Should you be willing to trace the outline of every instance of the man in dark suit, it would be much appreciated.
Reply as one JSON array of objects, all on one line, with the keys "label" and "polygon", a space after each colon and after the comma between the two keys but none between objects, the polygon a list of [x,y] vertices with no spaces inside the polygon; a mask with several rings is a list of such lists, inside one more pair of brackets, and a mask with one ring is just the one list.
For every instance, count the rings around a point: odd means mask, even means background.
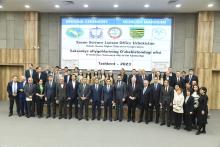
[{"label": "man in dark suit", "polygon": [[47,117],[48,119],[51,115],[51,105],[52,103],[53,114],[53,118],[57,117],[56,116],[56,102],[55,98],[56,94],[56,84],[53,80],[53,76],[51,75],[49,75],[48,80],[45,85],[45,100],[47,103]]},{"label": "man in dark suit", "polygon": [[34,112],[35,114],[35,102],[33,102],[33,99],[35,99],[36,90],[36,86],[37,85],[33,84],[33,79],[34,78],[30,77],[28,79],[28,84],[26,84],[24,88],[24,92],[26,97],[27,105],[27,111],[28,109],[27,114],[27,118],[31,117],[32,116],[34,117],[35,116]]},{"label": "man in dark suit", "polygon": [[68,67],[65,67],[64,70],[64,83],[69,83],[71,80],[71,74],[70,76]]},{"label": "man in dark suit", "polygon": [[99,80],[97,77],[95,80],[95,84],[91,85],[91,93],[92,109],[92,119],[93,121],[96,117],[96,111],[98,112],[97,116],[97,120],[100,120],[101,114],[101,103],[102,89],[102,85],[99,84]]},{"label": "man in dark suit", "polygon": [[109,116],[109,121],[112,121],[112,107],[114,92],[114,88],[115,87],[111,86],[111,80],[109,79],[106,80],[106,84],[102,89],[102,99],[104,103],[104,117],[103,121],[106,121],[107,117],[107,112]]},{"label": "man in dark suit", "polygon": [[181,75],[180,71],[177,71],[176,73],[176,77],[174,78],[175,80],[175,85],[179,85],[180,88],[184,89],[185,87],[185,81],[181,76]]},{"label": "man in dark suit", "polygon": [[[29,69],[28,69],[25,71],[25,77],[27,81],[29,77],[32,77],[33,78],[33,81],[35,79],[36,76],[36,70],[33,69],[33,64],[29,64]],[[35,82],[35,81],[34,81]]]},{"label": "man in dark suit", "polygon": [[132,78],[132,82],[129,86],[128,84],[127,92],[128,94],[127,98],[128,112],[128,120],[126,121],[130,122],[132,119],[132,122],[135,122],[135,115],[137,103],[138,98],[139,100],[140,92],[140,88],[139,88],[140,86],[136,84],[136,78],[134,77]]},{"label": "man in dark suit", "polygon": [[18,82],[18,77],[15,75],[14,74],[12,81],[9,82],[7,86],[7,90],[9,98],[9,117],[13,115],[13,111],[14,101],[16,102],[17,112],[18,116],[21,116],[20,111],[19,99],[18,94],[19,90],[18,92],[19,89],[18,84],[17,80]]},{"label": "man in dark suit", "polygon": [[117,78],[118,78],[118,79],[114,86],[114,99],[116,106],[116,116],[115,121],[119,120],[121,122],[123,119],[123,104],[125,101],[125,99],[127,95],[126,87],[126,83],[123,82],[120,73]]},{"label": "man in dark suit", "polygon": [[156,69],[154,67],[151,72],[151,74],[149,74],[147,79],[149,82],[150,84],[153,79],[154,81],[154,77],[156,76]]},{"label": "man in dark suit", "polygon": [[79,119],[78,118],[78,98],[77,100],[78,96],[78,92],[79,82],[77,80],[77,76],[74,74],[72,74],[71,79],[67,85],[67,93],[69,108],[69,119],[73,118],[72,117],[72,106],[74,103],[75,111],[75,118]]},{"label": "man in dark suit", "polygon": [[47,79],[46,74],[47,73],[43,72],[41,67],[40,66],[36,68],[36,76],[34,77],[35,83],[37,83],[41,80],[43,80],[43,86],[45,84]]},{"label": "man in dark suit", "polygon": [[151,88],[149,84],[149,81],[148,80],[144,80],[144,87],[141,88],[140,97],[140,112],[139,121],[138,121],[139,123],[142,122],[143,118],[143,114],[145,113],[145,123],[148,124],[148,116],[149,102],[151,98]]},{"label": "man in dark suit", "polygon": [[132,82],[132,78],[135,77],[136,79],[136,84],[140,84],[141,82],[141,80],[138,74],[137,73],[136,69],[132,69],[132,73],[129,75],[128,80],[128,84],[129,86]]},{"label": "man in dark suit", "polygon": [[165,120],[165,116],[166,114],[167,121],[167,125],[169,128],[172,121],[172,106],[174,94],[174,90],[173,87],[169,86],[169,82],[170,81],[166,80],[164,81],[164,85],[161,90],[160,95],[160,104],[162,107],[162,120],[161,127],[163,124],[164,126],[166,122]]},{"label": "man in dark suit", "polygon": [[144,80],[148,80],[148,77],[144,69],[143,68],[140,72],[139,76],[140,82],[140,86],[144,87],[143,86],[144,84]]},{"label": "man in dark suit", "polygon": [[19,98],[20,112],[22,116],[26,114],[27,116],[27,108],[26,97],[24,92],[24,88],[27,83],[25,78],[26,77],[22,75],[20,78],[20,83],[19,81],[18,87],[19,93],[18,91]]},{"label": "man in dark suit", "polygon": [[82,81],[82,84],[80,84],[78,89],[78,93],[80,108],[79,120],[81,120],[83,117],[83,110],[85,106],[85,118],[88,122],[88,111],[89,99],[91,92],[90,85],[87,84],[87,79],[85,76]]},{"label": "man in dark suit", "polygon": [[169,82],[169,86],[174,87],[175,85],[175,77],[170,75],[172,74],[169,73],[169,72],[168,70],[167,73],[166,71],[163,77],[163,81],[168,80]]},{"label": "man in dark suit", "polygon": [[149,103],[150,109],[150,121],[153,121],[153,111],[155,108],[156,112],[156,123],[160,122],[159,121],[160,109],[160,94],[162,86],[159,82],[159,81],[158,77],[155,77],[154,79],[154,83],[151,84],[152,95]]},{"label": "man in dark suit", "polygon": [[198,77],[195,75],[194,74],[193,69],[189,69],[189,74],[185,77],[186,83],[190,83],[190,85],[192,85],[192,81],[196,81],[197,85],[198,83]]},{"label": "man in dark suit", "polygon": [[[56,100],[60,101],[59,102],[59,119],[62,119],[64,117],[66,120],[67,118],[67,87],[65,83],[64,82],[64,77],[60,77],[59,81],[60,80],[59,84],[57,84],[56,89]],[[64,116],[62,113],[64,110]]]}]

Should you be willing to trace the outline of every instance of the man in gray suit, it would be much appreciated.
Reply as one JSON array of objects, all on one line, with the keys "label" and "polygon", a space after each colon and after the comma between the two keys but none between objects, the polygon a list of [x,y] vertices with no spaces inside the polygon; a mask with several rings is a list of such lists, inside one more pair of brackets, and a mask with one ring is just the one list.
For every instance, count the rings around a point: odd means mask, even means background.
[{"label": "man in gray suit", "polygon": [[121,122],[123,119],[123,104],[127,95],[126,88],[126,83],[123,82],[122,79],[121,75],[119,74],[117,78],[118,78],[118,79],[114,86],[114,100],[116,104],[116,116],[115,121],[119,120]]},{"label": "man in gray suit", "polygon": [[91,91],[90,89],[90,85],[87,84],[87,78],[84,77],[82,81],[82,84],[79,85],[78,92],[79,99],[80,109],[79,119],[80,121],[83,117],[83,110],[85,106],[85,118],[88,122],[88,111],[89,99]]},{"label": "man in gray suit", "polygon": [[160,104],[162,107],[162,121],[161,125],[165,125],[165,114],[167,118],[167,125],[169,128],[172,121],[172,107],[174,94],[174,90],[173,87],[169,86],[169,82],[170,81],[166,80],[164,81],[164,85],[161,90],[160,97]]},{"label": "man in gray suit", "polygon": [[62,117],[62,111],[64,111],[64,118],[67,119],[67,87],[65,82],[64,84],[64,77],[60,77],[59,81],[60,81],[58,85],[57,83],[56,90],[56,100],[60,101],[59,102],[59,119],[63,118]]},{"label": "man in gray suit", "polygon": [[30,77],[28,79],[28,84],[26,84],[24,88],[24,92],[26,97],[27,105],[27,116],[25,117],[29,118],[30,116],[34,116],[35,109],[34,105],[36,104],[33,102],[34,95],[35,97],[36,90],[36,86],[37,85],[33,84],[33,79],[34,78]]}]

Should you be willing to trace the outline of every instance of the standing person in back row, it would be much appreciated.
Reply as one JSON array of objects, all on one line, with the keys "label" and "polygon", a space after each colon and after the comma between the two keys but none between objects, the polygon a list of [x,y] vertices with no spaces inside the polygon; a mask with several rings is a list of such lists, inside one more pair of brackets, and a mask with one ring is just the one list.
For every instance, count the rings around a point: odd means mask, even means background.
[{"label": "standing person in back row", "polygon": [[185,78],[186,83],[190,83],[191,87],[192,85],[192,81],[196,81],[197,85],[198,83],[198,78],[194,73],[193,69],[189,69],[189,73]]},{"label": "standing person in back row", "polygon": [[16,102],[17,112],[18,116],[21,116],[20,111],[19,99],[18,94],[18,77],[15,75],[14,74],[12,81],[9,82],[7,86],[7,90],[9,98],[9,117],[13,115],[13,110],[14,102]]},{"label": "standing person in back row", "polygon": [[[160,97],[160,104],[162,107],[162,121],[161,126],[166,124],[167,122],[167,126],[170,127],[172,120],[172,107],[173,103],[174,91],[173,87],[169,86],[169,82],[170,81],[166,80],[164,81],[164,85],[161,90]],[[166,122],[165,120],[165,116],[167,120]]]},{"label": "standing person in back row", "polygon": [[116,116],[115,121],[119,120],[121,122],[123,119],[123,104],[125,101],[125,100],[127,93],[126,88],[126,84],[123,82],[120,74],[119,73],[117,79],[118,77],[118,79],[114,86],[114,100],[116,104]]},{"label": "standing person in back row", "polygon": [[83,117],[83,111],[85,108],[85,118],[88,122],[88,112],[89,98],[91,93],[90,86],[91,85],[87,84],[87,79],[85,76],[82,81],[82,84],[80,84],[78,89],[78,93],[80,108],[79,120],[81,120]]}]

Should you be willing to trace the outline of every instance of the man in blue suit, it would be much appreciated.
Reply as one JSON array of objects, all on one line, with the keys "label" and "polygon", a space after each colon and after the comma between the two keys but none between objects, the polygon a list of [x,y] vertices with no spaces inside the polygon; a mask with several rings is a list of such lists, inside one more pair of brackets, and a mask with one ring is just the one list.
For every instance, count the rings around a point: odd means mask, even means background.
[{"label": "man in blue suit", "polygon": [[148,80],[144,80],[144,86],[141,90],[140,97],[140,112],[139,123],[142,122],[143,118],[143,115],[145,111],[145,123],[148,124],[148,116],[149,102],[151,98],[151,86],[150,88],[149,82]]},{"label": "man in blue suit", "polygon": [[106,84],[107,85],[103,86],[102,91],[102,99],[104,103],[104,117],[103,121],[106,121],[107,117],[107,113],[108,113],[109,119],[109,121],[112,121],[112,107],[114,92],[114,88],[115,87],[111,86],[111,80],[109,79],[106,80]]},{"label": "man in blue suit", "polygon": [[9,82],[7,86],[7,90],[9,98],[9,104],[10,102],[9,106],[10,104],[9,109],[9,117],[13,115],[13,109],[14,101],[16,102],[17,112],[17,113],[19,117],[21,116],[20,113],[19,96],[18,98],[18,84],[17,80],[18,82],[18,77],[15,75],[14,74],[12,81]]},{"label": "man in blue suit", "polygon": [[24,88],[27,83],[25,77],[26,76],[21,76],[20,79],[20,83],[19,81],[18,88],[19,92],[18,93],[19,97],[20,111],[22,112],[20,112],[22,116],[26,114],[27,116],[27,108],[26,97],[24,92]]},{"label": "man in blue suit", "polygon": [[95,80],[95,85],[94,83],[91,87],[91,93],[92,109],[92,119],[93,121],[96,117],[96,111],[98,112],[97,116],[97,120],[100,120],[101,114],[101,101],[102,91],[102,87],[99,83],[99,79],[97,77]]},{"label": "man in blue suit", "polygon": [[119,73],[118,78],[118,79],[114,86],[114,100],[116,104],[116,116],[115,121],[119,120],[121,122],[123,119],[123,104],[125,101],[125,99],[127,95],[126,86],[127,88],[126,83],[123,82],[122,79],[121,75]]},{"label": "man in blue suit", "polygon": [[53,80],[53,76],[51,75],[49,75],[48,80],[45,85],[45,100],[47,103],[47,117],[48,119],[51,115],[51,102],[52,104],[53,114],[53,118],[57,117],[56,116],[56,102],[55,98],[56,94],[56,84]]},{"label": "man in blue suit", "polygon": [[69,107],[69,119],[73,118],[72,117],[72,106],[74,103],[75,109],[75,118],[79,119],[78,118],[78,98],[77,100],[78,95],[77,90],[78,92],[79,82],[75,79],[77,79],[77,76],[74,74],[72,74],[71,79],[68,83],[67,86],[67,95]]}]

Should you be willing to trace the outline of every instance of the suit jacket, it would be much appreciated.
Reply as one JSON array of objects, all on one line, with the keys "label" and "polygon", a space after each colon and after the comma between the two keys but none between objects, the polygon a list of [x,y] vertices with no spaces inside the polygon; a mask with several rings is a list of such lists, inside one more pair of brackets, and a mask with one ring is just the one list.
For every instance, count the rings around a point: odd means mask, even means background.
[{"label": "suit jacket", "polygon": [[[7,86],[7,90],[9,97],[12,97],[13,93],[12,87],[13,83],[14,82],[10,81]],[[17,81],[17,92],[16,93],[20,92],[18,91],[19,89],[18,90],[19,86],[19,83]]]},{"label": "suit jacket", "polygon": [[73,81],[71,79],[71,75],[67,74],[69,75],[64,75],[64,83],[70,83],[68,82]]},{"label": "suit jacket", "polygon": [[181,76],[178,82],[177,79],[177,77],[174,78],[174,82],[175,84],[173,85],[179,85],[182,89],[185,88],[185,81]]},{"label": "suit jacket", "polygon": [[119,99],[126,98],[127,94],[126,88],[126,84],[122,81],[121,80],[121,84],[118,88],[118,82],[115,83],[114,88],[114,95],[115,93],[114,97],[115,99]]},{"label": "suit jacket", "polygon": [[95,84],[94,84],[90,86],[91,90],[91,95],[90,96],[93,101],[101,101],[102,93],[102,85],[100,85],[98,86],[98,90],[95,89]]},{"label": "suit jacket", "polygon": [[168,88],[168,92],[166,92],[164,85],[161,90],[160,97],[160,103],[162,103],[162,104],[166,102],[168,103],[172,103],[173,101],[174,95],[174,91],[173,87],[169,86]]},{"label": "suit jacket", "polygon": [[91,85],[86,84],[85,88],[84,89],[83,84],[80,84],[78,90],[78,94],[79,98],[83,97],[83,96],[87,98],[88,99],[89,99],[91,91],[90,86]]},{"label": "suit jacket", "polygon": [[[152,73],[148,75],[147,79],[149,82],[150,83],[153,79]],[[155,78],[155,75],[154,76]]]},{"label": "suit jacket", "polygon": [[78,91],[79,83],[78,81],[75,81],[75,88],[73,88],[73,84],[71,80],[67,85],[67,97],[70,97],[72,99],[77,99],[78,95]]},{"label": "suit jacket", "polygon": [[36,93],[41,94],[39,95],[44,95],[45,93],[45,87],[46,86],[42,85],[43,86],[43,90],[41,92],[40,87],[40,85],[38,85],[40,84],[36,85]]},{"label": "suit jacket", "polygon": [[128,85],[127,88],[127,98],[129,99],[130,96],[133,97],[137,98],[135,99],[138,100],[140,96],[140,86],[139,85],[135,85],[135,87],[134,89],[132,84],[130,85]]},{"label": "suit jacket", "polygon": [[56,89],[56,96],[57,100],[62,100],[67,98],[67,86],[64,82],[63,87],[61,87],[61,84],[57,84]]},{"label": "suit jacket", "polygon": [[30,75],[30,70],[29,69],[25,70],[25,76],[27,81],[29,77],[32,77],[35,83],[36,74],[36,70],[33,69],[32,75]]},{"label": "suit jacket", "polygon": [[45,85],[45,97],[50,98],[54,98],[56,95],[56,84],[53,80],[52,84],[52,88],[50,85],[48,80]]},{"label": "suit jacket", "polygon": [[28,84],[26,84],[24,88],[25,96],[27,97],[32,96],[32,100],[33,99],[36,93],[36,85],[35,84],[31,84],[31,86]]},{"label": "suit jacket", "polygon": [[34,78],[34,79],[37,84],[40,80],[43,80],[43,84],[47,83],[46,82],[47,76],[45,72],[41,72],[40,74],[40,78],[39,75],[39,73],[37,72],[35,77]]},{"label": "suit jacket", "polygon": [[185,99],[184,104],[184,113],[189,114],[189,113],[194,111],[194,98],[191,96],[190,95],[187,101]]},{"label": "suit jacket", "polygon": [[168,76],[170,77],[164,76],[163,79],[163,81],[167,80],[168,78],[169,82],[169,86],[174,87],[175,87],[175,77],[173,76]]},{"label": "suit jacket", "polygon": [[185,78],[186,83],[190,83],[190,85],[192,85],[192,81],[196,81],[198,85],[198,77],[196,75],[192,75],[191,81],[188,74]]},{"label": "suit jacket", "polygon": [[144,87],[141,88],[140,95],[140,100],[139,100],[141,105],[142,104],[148,105],[150,101],[152,95],[152,91],[150,86],[148,86],[146,90],[145,91],[144,93]]},{"label": "suit jacket", "polygon": [[127,85],[127,74],[124,74],[122,78],[122,81],[126,83]]},{"label": "suit jacket", "polygon": [[[137,74],[135,75],[136,79],[136,84],[140,85],[141,83],[141,79],[139,75]],[[131,75],[133,74],[129,75],[128,80],[128,84],[129,86],[132,82],[132,79],[133,75]]]},{"label": "suit jacket", "polygon": [[19,82],[18,85],[19,94],[19,98],[25,98],[24,88],[27,83],[26,81],[24,82]]},{"label": "suit jacket", "polygon": [[113,100],[114,94],[114,87],[112,86],[110,86],[109,92],[107,89],[107,85],[105,85],[104,87],[103,85],[102,92],[102,99],[104,102],[111,101]]},{"label": "suit jacket", "polygon": [[154,83],[151,84],[152,95],[150,100],[150,104],[151,103],[155,102],[157,105],[160,101],[160,96],[162,85],[159,83],[157,83],[157,87],[154,86]]},{"label": "suit jacket", "polygon": [[148,77],[145,73],[144,78],[142,76],[144,75],[139,75],[140,85],[140,86],[144,86],[144,80],[148,80]]}]

